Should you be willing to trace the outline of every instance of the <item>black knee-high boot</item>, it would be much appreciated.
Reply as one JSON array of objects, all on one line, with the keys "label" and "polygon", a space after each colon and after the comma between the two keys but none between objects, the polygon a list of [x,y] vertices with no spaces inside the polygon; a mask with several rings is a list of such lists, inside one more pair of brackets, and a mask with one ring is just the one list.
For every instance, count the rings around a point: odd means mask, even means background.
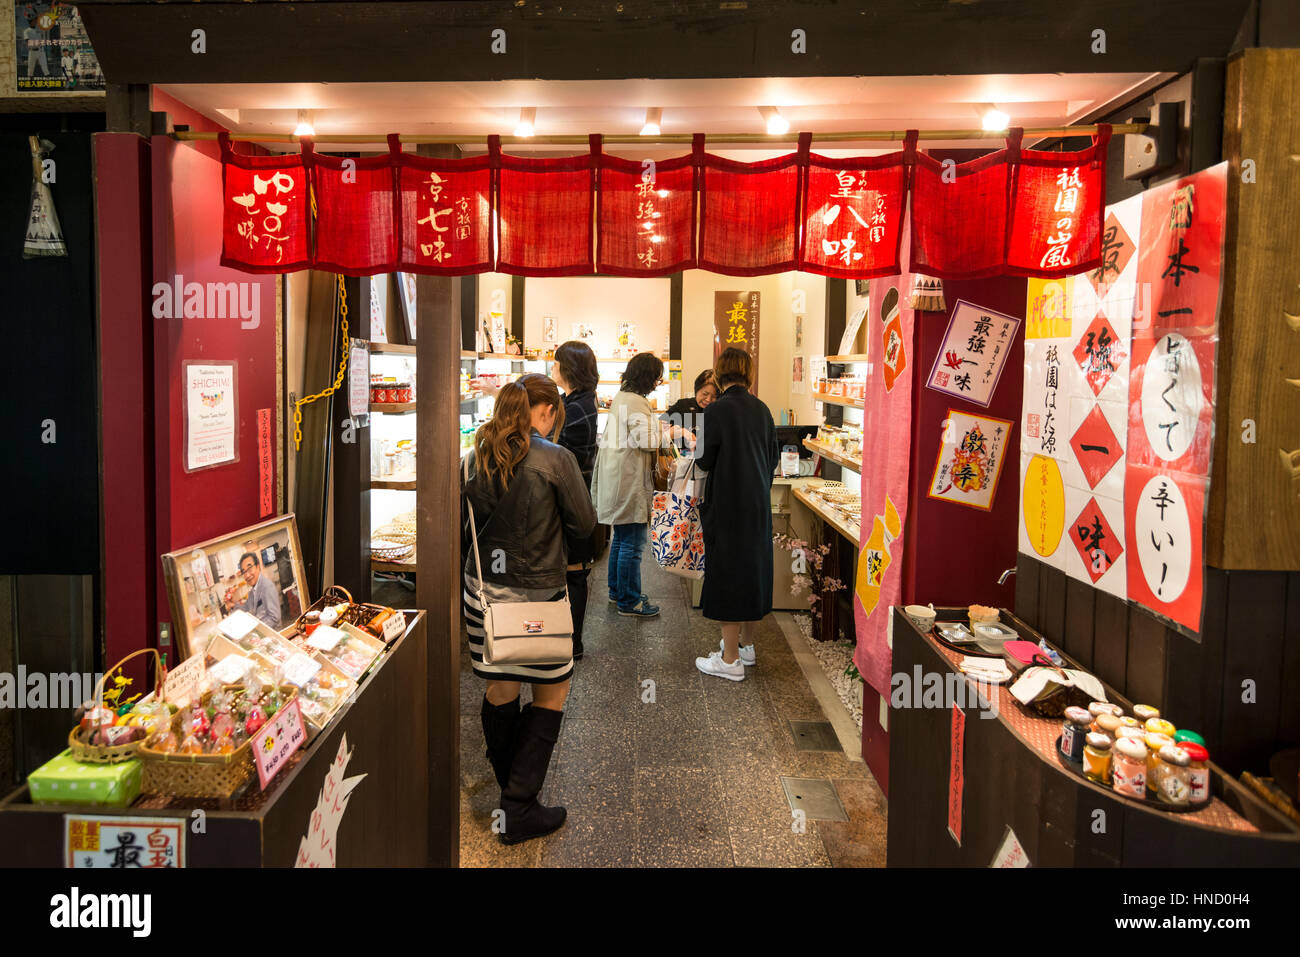
[{"label": "black knee-high boot", "polygon": [[488,757],[500,787],[504,790],[509,779],[510,769],[514,756],[521,715],[519,698],[502,705],[492,705],[485,696],[482,703],[481,716]]},{"label": "black knee-high boot", "polygon": [[573,622],[573,657],[580,660],[584,654],[582,639],[583,625],[588,597],[588,579],[590,568],[566,570],[566,581]]},{"label": "black knee-high boot", "polygon": [[537,801],[544,783],[549,763],[559,732],[563,712],[535,707],[531,703],[522,709],[515,755],[509,770],[509,780],[502,793],[502,808],[505,813],[505,831],[499,836],[502,844],[511,845],[554,832],[563,824],[567,815],[564,807],[546,807]]}]

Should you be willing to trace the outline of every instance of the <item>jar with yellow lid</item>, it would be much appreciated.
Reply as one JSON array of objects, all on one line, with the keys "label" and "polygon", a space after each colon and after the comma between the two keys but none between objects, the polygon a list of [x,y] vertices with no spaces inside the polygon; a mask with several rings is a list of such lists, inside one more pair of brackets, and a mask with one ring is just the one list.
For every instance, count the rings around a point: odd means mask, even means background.
[{"label": "jar with yellow lid", "polygon": [[1145,730],[1150,733],[1158,733],[1169,737],[1172,741],[1176,730],[1175,726],[1170,722],[1162,718],[1156,717],[1147,720],[1144,725]]},{"label": "jar with yellow lid", "polygon": [[1143,704],[1138,704],[1133,707],[1133,716],[1140,722],[1145,722],[1152,718],[1156,718],[1160,717],[1160,711],[1155,707]]},{"label": "jar with yellow lid", "polygon": [[1170,741],[1160,749],[1156,757],[1155,773],[1156,783],[1155,792],[1161,802],[1174,806],[1187,806],[1190,802],[1190,758],[1184,749]]},{"label": "jar with yellow lid", "polygon": [[1116,741],[1113,747],[1112,770],[1112,788],[1116,793],[1141,800],[1145,795],[1145,788],[1147,749],[1142,741],[1127,736]]},{"label": "jar with yellow lid", "polygon": [[1144,737],[1144,744],[1148,750],[1146,780],[1147,790],[1154,793],[1156,789],[1155,773],[1158,761],[1158,752],[1166,745],[1173,743],[1171,736],[1156,732],[1147,732]]},{"label": "jar with yellow lid", "polygon": [[1086,742],[1083,752],[1083,770],[1086,777],[1100,784],[1109,784],[1111,777],[1112,751],[1112,739],[1104,733],[1091,732],[1086,735]]},{"label": "jar with yellow lid", "polygon": [[1121,726],[1128,727],[1141,728],[1143,723],[1134,717],[1126,715],[1121,715],[1120,720]]}]

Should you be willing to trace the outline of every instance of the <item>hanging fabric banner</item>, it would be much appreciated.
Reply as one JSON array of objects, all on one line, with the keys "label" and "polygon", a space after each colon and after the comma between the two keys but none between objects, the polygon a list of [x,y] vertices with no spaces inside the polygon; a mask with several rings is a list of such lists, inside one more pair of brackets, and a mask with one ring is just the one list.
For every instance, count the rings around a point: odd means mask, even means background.
[{"label": "hanging fabric banner", "polygon": [[696,170],[693,157],[689,155],[659,162],[649,159],[638,161],[622,159],[602,154],[599,159],[597,198],[597,271],[608,275],[653,277],[672,274],[696,266],[694,240],[696,229],[695,184]]},{"label": "hanging fabric banner", "polygon": [[1011,203],[1006,268],[1008,274],[1041,277],[1069,276],[1099,266],[1102,211],[1106,188],[1106,160],[1111,128],[1103,124],[1089,149],[1070,153],[1022,150],[1008,158],[1015,162],[1014,188]]},{"label": "hanging fabric banner", "polygon": [[399,272],[446,275],[470,275],[493,270],[494,248],[492,222],[492,167],[488,156],[462,159],[443,159],[396,152],[393,157],[398,171],[400,249]]},{"label": "hanging fabric banner", "polygon": [[497,205],[499,240],[498,272],[526,276],[568,276],[594,273],[593,237],[593,215],[596,160],[600,153],[600,135],[591,135],[591,152],[584,156],[541,159],[516,157],[500,154],[499,137],[492,137],[489,145],[498,180]]},{"label": "hanging fabric banner", "polygon": [[1204,585],[1203,534],[1212,450],[1218,327],[1225,225],[1227,162],[1143,193],[1140,239],[1138,246],[1137,288],[1150,291],[1150,307],[1141,296],[1134,317],[1128,404],[1128,457],[1125,484],[1125,521],[1131,546],[1127,577],[1129,598],[1192,630],[1200,632]]},{"label": "hanging fabric banner", "polygon": [[811,135],[801,134],[799,153],[752,163],[736,162],[705,153],[697,140],[697,160],[701,166],[699,181],[700,224],[699,267],[724,275],[751,276],[794,270],[798,260],[801,164],[806,163]]},{"label": "hanging fabric banner", "polygon": [[798,270],[832,277],[862,279],[899,273],[902,223],[907,197],[908,169],[916,154],[916,131],[909,131],[903,151],[872,158],[833,159],[815,154],[809,156],[803,194],[803,241]]},{"label": "hanging fabric banner", "polygon": [[309,155],[309,168],[317,206],[316,252],[313,268],[355,276],[367,276],[396,270],[398,261],[397,252],[398,237],[394,162],[391,154],[364,158],[341,158],[313,153]]},{"label": "hanging fabric banner", "polygon": [[912,217],[909,270],[942,279],[975,279],[1004,273],[1009,199],[1013,181],[1011,159],[1018,150],[1018,131],[1012,131],[1008,147],[970,162],[956,165],[951,159],[941,161],[921,152],[917,157],[911,192]]},{"label": "hanging fabric banner", "polygon": [[758,390],[760,308],[760,293],[756,291],[715,291],[713,357],[715,361],[725,349],[735,347],[747,352],[751,355],[753,380],[749,390],[757,396]]},{"label": "hanging fabric banner", "polygon": [[223,183],[223,250],[220,264],[252,273],[283,273],[305,268],[311,264],[309,179],[305,157],[313,151],[311,141],[303,139],[301,155],[254,156],[234,153],[228,133],[219,136],[222,155]]},{"label": "hanging fabric banner", "polygon": [[[868,367],[863,414],[863,461],[873,465],[861,473],[862,531],[853,602],[857,644],[854,661],[865,682],[887,699],[891,693],[892,652],[888,639],[889,607],[902,602],[903,530],[907,519],[912,407],[912,374],[889,375],[885,362],[871,362]],[[872,353],[879,347],[883,356],[891,352],[899,356],[913,355],[915,315],[907,301],[913,279],[906,273],[872,282],[866,325]]]}]

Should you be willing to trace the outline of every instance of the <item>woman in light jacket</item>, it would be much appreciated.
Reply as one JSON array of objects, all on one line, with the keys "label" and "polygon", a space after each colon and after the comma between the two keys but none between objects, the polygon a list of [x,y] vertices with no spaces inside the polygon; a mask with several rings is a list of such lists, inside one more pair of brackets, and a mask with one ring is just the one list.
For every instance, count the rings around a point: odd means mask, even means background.
[{"label": "woman in light jacket", "polygon": [[621,378],[621,388],[611,406],[598,449],[592,483],[592,495],[599,522],[612,526],[608,564],[609,600],[617,605],[620,615],[642,618],[656,617],[660,611],[642,593],[640,564],[647,537],[654,489],[653,472],[657,451],[671,444],[672,438],[683,438],[693,447],[695,437],[681,427],[660,422],[646,397],[663,379],[663,362],[652,353],[642,353],[631,358]]}]

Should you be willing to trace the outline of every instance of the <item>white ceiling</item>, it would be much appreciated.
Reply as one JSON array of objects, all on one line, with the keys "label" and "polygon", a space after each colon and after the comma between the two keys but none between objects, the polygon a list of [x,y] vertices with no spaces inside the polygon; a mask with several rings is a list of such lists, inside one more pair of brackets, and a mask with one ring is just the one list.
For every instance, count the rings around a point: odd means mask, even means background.
[{"label": "white ceiling", "polygon": [[[312,109],[316,134],[388,134],[464,135],[466,152],[484,152],[482,136],[512,133],[522,107],[536,107],[536,134],[639,134],[648,107],[661,107],[663,134],[704,132],[720,147],[716,134],[766,132],[758,106],[777,106],[793,131],[834,132],[886,129],[977,129],[982,108],[991,104],[1011,116],[1011,126],[1042,127],[1065,125],[1101,114],[1107,105],[1125,102],[1173,75],[1169,74],[1039,74],[1029,75],[774,78],[707,80],[510,81],[425,83],[165,84],[160,89],[236,132],[254,133],[291,132],[299,109]],[[649,158],[682,154],[683,145],[607,146],[606,152]],[[789,145],[748,144],[710,151],[752,159],[789,151]],[[878,143],[815,148],[832,156],[882,152],[899,147]],[[507,147],[510,153],[577,153],[582,147],[518,144]],[[926,146],[975,146],[967,141],[925,142]],[[357,144],[357,150],[383,150],[383,146]],[[322,143],[321,148],[342,151],[346,146]]]}]

